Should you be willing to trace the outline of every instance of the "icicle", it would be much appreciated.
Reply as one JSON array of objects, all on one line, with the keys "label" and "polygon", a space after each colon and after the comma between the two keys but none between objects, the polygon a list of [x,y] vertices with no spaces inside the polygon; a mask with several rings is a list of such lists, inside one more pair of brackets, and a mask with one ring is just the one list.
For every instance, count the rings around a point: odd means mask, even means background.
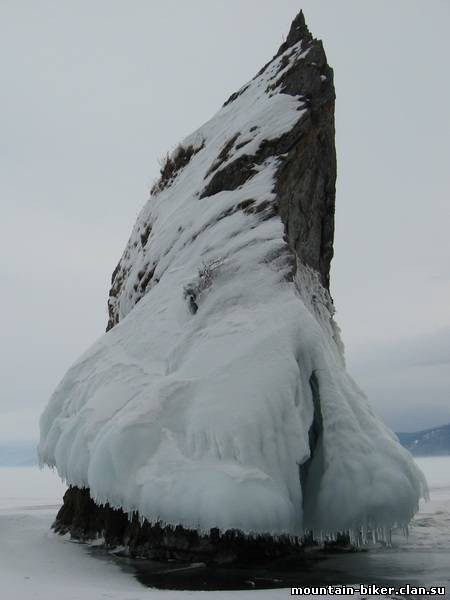
[{"label": "icicle", "polygon": [[392,547],[392,530],[393,529],[389,528],[387,530],[387,545],[388,547]]},{"label": "icicle", "polygon": [[380,527],[377,527],[376,530],[376,539],[377,543],[380,543],[382,540],[382,531]]},{"label": "icicle", "polygon": [[350,543],[352,546],[356,546],[357,545],[357,541],[355,537],[355,533],[353,529],[350,529],[348,532],[349,537],[350,541]]},{"label": "icicle", "polygon": [[362,526],[361,529],[361,541],[362,545],[367,545],[368,541],[367,540],[367,528],[364,526]]}]

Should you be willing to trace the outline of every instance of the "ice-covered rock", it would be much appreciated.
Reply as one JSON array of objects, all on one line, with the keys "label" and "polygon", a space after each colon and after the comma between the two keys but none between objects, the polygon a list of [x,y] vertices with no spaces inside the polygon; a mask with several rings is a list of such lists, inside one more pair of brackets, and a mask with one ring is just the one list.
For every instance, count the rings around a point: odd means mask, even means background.
[{"label": "ice-covered rock", "polygon": [[253,79],[232,96],[212,119],[183,141],[165,161],[150,198],[140,214],[123,255],[113,275],[109,303],[109,331],[73,365],[55,391],[41,419],[40,461],[55,468],[70,487],[60,519],[69,527],[75,517],[84,529],[75,498],[82,497],[86,515],[102,504],[146,520],[148,527],[177,526],[204,534],[237,530],[245,534],[302,536],[306,531],[329,534],[346,531],[377,531],[410,522],[426,486],[410,455],[370,409],[367,399],[345,371],[342,346],[329,291],[329,269],[332,256],[336,167],[334,139],[334,75],[327,63],[322,43],[312,38],[300,12],[279,52]]}]

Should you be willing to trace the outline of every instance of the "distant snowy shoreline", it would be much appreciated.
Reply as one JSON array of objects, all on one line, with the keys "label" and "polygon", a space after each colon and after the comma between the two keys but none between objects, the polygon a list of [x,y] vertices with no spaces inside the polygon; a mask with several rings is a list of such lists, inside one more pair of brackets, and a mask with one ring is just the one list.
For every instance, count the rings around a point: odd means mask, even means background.
[{"label": "distant snowy shoreline", "polygon": [[37,453],[37,443],[33,441],[12,441],[10,442],[0,442],[0,467],[10,467],[35,466],[38,464]]}]

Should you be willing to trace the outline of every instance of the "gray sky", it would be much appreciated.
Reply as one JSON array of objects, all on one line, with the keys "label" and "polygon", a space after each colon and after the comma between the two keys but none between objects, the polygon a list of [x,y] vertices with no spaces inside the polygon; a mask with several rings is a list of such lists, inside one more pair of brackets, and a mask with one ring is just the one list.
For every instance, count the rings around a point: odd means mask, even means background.
[{"label": "gray sky", "polygon": [[1,202],[0,241],[0,366],[0,439],[37,438],[37,419],[51,392],[71,363],[104,331],[110,274],[120,256],[137,214],[159,169],[157,159],[208,118],[275,53],[298,9],[303,8],[312,33],[323,40],[336,79],[338,170],[336,238],[331,287],[346,345],[349,368],[380,414],[396,429],[409,430],[450,421],[449,215],[450,165],[449,0],[134,0],[64,0],[0,0],[0,194]]}]

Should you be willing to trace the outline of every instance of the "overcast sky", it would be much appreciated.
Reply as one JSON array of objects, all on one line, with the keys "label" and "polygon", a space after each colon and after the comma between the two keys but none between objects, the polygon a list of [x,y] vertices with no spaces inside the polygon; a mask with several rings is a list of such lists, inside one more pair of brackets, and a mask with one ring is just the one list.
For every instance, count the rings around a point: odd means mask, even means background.
[{"label": "overcast sky", "polygon": [[158,171],[158,158],[217,111],[225,99],[256,73],[276,51],[298,9],[303,8],[312,33],[324,41],[329,61],[335,70],[338,165],[335,254],[332,271],[332,290],[347,352],[348,366],[376,409],[395,430],[412,430],[450,421],[450,283],[449,279],[450,93],[448,62],[450,55],[450,0],[131,0],[51,0],[0,0],[0,192],[1,204],[0,233],[0,377],[0,440],[37,438],[37,419],[51,392],[71,363],[104,331],[110,275],[121,254],[137,214]]}]

